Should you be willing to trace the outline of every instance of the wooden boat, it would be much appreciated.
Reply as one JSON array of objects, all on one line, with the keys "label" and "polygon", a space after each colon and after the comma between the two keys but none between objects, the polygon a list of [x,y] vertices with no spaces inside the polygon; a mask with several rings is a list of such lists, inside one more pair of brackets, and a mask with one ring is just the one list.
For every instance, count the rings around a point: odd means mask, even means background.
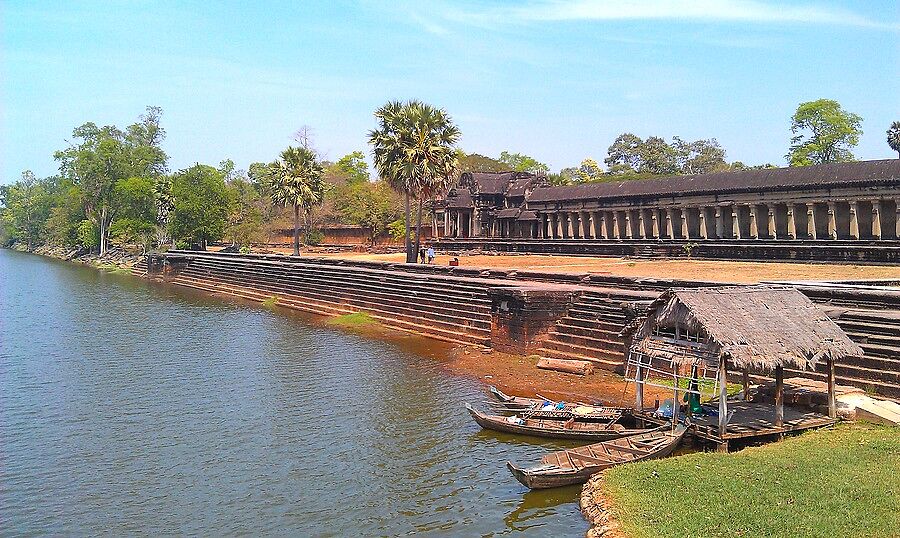
[{"label": "wooden boat", "polygon": [[483,428],[501,432],[559,439],[569,439],[589,441],[602,441],[616,439],[620,437],[640,434],[653,430],[649,429],[629,429],[616,423],[617,417],[612,420],[605,422],[594,420],[584,420],[576,417],[556,418],[534,417],[524,413],[522,417],[514,416],[487,415],[466,404],[466,409],[477,423]]},{"label": "wooden boat", "polygon": [[531,418],[541,418],[565,420],[572,418],[579,420],[592,420],[608,422],[614,422],[624,415],[631,416],[631,409],[590,404],[579,402],[565,403],[559,408],[543,410],[544,404],[555,406],[559,403],[552,400],[510,396],[505,394],[494,386],[490,386],[489,390],[496,399],[489,403],[493,410],[503,413],[521,413],[526,414]]},{"label": "wooden boat", "polygon": [[507,467],[519,482],[531,489],[550,488],[583,483],[598,472],[613,466],[630,462],[665,457],[673,452],[685,434],[687,427],[680,424],[673,430],[671,425],[665,425],[649,432],[548,454],[543,457],[540,465],[525,469],[520,468],[507,461]]}]

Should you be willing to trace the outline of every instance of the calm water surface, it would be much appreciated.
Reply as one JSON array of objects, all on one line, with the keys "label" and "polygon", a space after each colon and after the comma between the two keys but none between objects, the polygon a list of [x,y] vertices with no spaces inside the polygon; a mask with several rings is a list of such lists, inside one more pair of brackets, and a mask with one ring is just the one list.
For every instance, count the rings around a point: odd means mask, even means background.
[{"label": "calm water surface", "polygon": [[577,511],[578,488],[529,493],[505,470],[504,461],[531,462],[554,445],[481,432],[464,411],[463,403],[481,399],[481,387],[474,381],[447,373],[420,338],[386,343],[319,327],[290,313],[239,303],[30,255],[0,250],[0,531],[3,535],[246,534],[323,536],[412,534],[466,536],[518,535],[581,536],[588,527]]}]

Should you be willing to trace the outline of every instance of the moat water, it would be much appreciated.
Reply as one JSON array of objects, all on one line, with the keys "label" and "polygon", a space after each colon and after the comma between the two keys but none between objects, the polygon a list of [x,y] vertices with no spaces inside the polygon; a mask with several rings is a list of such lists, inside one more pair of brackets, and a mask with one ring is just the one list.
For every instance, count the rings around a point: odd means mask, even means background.
[{"label": "moat water", "polygon": [[476,381],[446,372],[436,346],[417,338],[377,340],[326,328],[292,313],[234,301],[31,255],[0,250],[0,535],[236,534],[318,536],[389,536],[411,534],[459,536],[581,536],[588,529],[577,508],[578,487],[530,493],[505,470],[506,460],[531,463],[557,444],[479,431],[462,406],[482,399],[482,386]]}]

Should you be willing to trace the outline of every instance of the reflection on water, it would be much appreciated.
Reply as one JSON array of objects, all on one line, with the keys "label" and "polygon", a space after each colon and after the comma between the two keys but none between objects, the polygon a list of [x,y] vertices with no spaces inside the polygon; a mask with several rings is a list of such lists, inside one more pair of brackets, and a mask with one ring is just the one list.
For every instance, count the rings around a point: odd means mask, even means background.
[{"label": "reflection on water", "polygon": [[475,381],[447,374],[419,338],[391,344],[314,326],[291,315],[24,254],[0,250],[0,534],[206,534],[394,535],[421,532],[430,535],[582,535],[587,527],[577,510],[578,487],[529,493],[505,469],[505,461],[535,462],[545,450],[570,446],[479,431],[462,404],[481,399],[481,389]]}]

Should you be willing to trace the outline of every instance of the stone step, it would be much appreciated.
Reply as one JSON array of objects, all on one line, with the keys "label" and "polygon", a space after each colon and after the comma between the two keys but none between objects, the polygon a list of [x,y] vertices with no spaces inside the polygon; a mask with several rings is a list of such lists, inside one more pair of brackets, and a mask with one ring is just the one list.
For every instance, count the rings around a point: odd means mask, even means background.
[{"label": "stone step", "polygon": [[[466,316],[461,313],[455,315],[438,313],[420,308],[413,306],[402,304],[385,305],[382,301],[374,302],[367,299],[362,294],[348,295],[337,295],[309,286],[299,289],[284,283],[275,284],[267,283],[260,279],[246,281],[225,279],[218,281],[236,285],[265,293],[267,297],[274,295],[282,296],[290,295],[312,299],[329,304],[348,305],[353,306],[357,310],[392,312],[396,315],[409,317],[413,320],[427,319],[433,323],[445,325],[455,329],[464,328],[475,331],[490,332],[490,316],[475,318]],[[195,278],[202,281],[212,277],[200,276]]]},{"label": "stone step", "polygon": [[[481,337],[451,330],[447,330],[431,325],[423,325],[402,319],[395,312],[387,312],[364,310],[370,315],[388,327],[406,332],[423,335],[450,342],[467,345],[475,344],[482,345],[489,345],[489,337]],[[191,279],[179,276],[173,282],[180,285],[214,293],[223,293],[261,302],[271,296],[267,293],[259,293],[239,287],[229,286],[220,282],[212,283],[208,281]],[[361,311],[360,309],[349,307],[340,308],[310,300],[304,297],[284,296],[279,300],[279,305],[327,316],[337,316]]]},{"label": "stone step", "polygon": [[[889,397],[896,398],[900,397],[900,384],[888,382],[872,379],[864,369],[851,372],[845,371],[839,374],[837,365],[835,379],[838,384],[844,384],[859,387],[868,391],[872,391]],[[784,373],[796,376],[805,377],[821,381],[825,381],[827,376],[823,373],[806,370],[807,371],[788,369],[786,368]],[[758,379],[759,376],[752,376]]]},{"label": "stone step", "polygon": [[[243,282],[249,285],[265,282],[276,288],[295,289],[299,285],[320,289],[327,289],[339,294],[345,294],[351,297],[357,297],[362,295],[350,292],[364,290],[367,296],[376,297],[389,304],[401,304],[407,307],[411,302],[428,305],[428,311],[438,311],[451,313],[464,312],[482,316],[490,316],[490,309],[482,304],[474,304],[452,301],[444,297],[432,298],[417,295],[411,297],[403,293],[403,290],[394,290],[382,286],[378,287],[368,286],[355,286],[351,287],[344,283],[310,277],[278,278],[272,275],[249,274],[233,271],[234,278],[240,277]],[[193,269],[187,268],[186,273],[195,274]],[[228,278],[228,275],[220,274],[219,278]]]},{"label": "stone step", "polygon": [[591,310],[578,305],[572,307],[567,311],[566,316],[574,318],[595,320],[599,319],[613,323],[621,322],[624,325],[626,318],[624,313],[616,313],[605,311]]},{"label": "stone step", "polygon": [[[312,278],[335,281],[339,281],[343,284],[350,283],[361,286],[370,286],[375,285],[382,286],[394,283],[410,291],[420,291],[424,293],[432,293],[436,290],[441,290],[447,297],[453,297],[466,302],[472,301],[489,306],[491,302],[487,299],[486,288],[475,291],[470,287],[459,288],[451,284],[439,282],[408,281],[399,279],[394,275],[378,275],[371,272],[363,275],[352,272],[332,271],[317,271],[313,272],[299,271],[294,268],[275,267],[266,269],[266,273],[285,278]],[[250,274],[260,274],[260,268],[249,265],[232,265],[230,270],[246,272]],[[220,266],[210,264],[204,261],[195,265],[198,267],[204,267],[216,270],[221,270]],[[190,265],[195,266],[194,262]]]},{"label": "stone step", "polygon": [[853,332],[862,334],[890,336],[895,338],[895,341],[900,342],[900,323],[894,324],[867,322],[851,320],[845,320],[841,319],[836,322],[839,327],[849,334]]}]

